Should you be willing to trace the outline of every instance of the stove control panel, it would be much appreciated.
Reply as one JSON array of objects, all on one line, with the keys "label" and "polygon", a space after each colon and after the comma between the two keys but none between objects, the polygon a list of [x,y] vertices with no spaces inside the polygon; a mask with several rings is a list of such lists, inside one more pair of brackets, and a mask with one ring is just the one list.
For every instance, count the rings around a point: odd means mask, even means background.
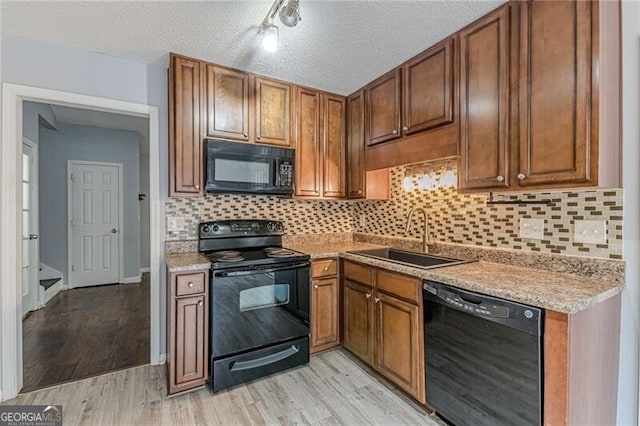
[{"label": "stove control panel", "polygon": [[205,222],[199,225],[199,239],[224,238],[240,236],[259,236],[282,235],[284,231],[283,222],[270,220],[225,220],[221,221]]}]

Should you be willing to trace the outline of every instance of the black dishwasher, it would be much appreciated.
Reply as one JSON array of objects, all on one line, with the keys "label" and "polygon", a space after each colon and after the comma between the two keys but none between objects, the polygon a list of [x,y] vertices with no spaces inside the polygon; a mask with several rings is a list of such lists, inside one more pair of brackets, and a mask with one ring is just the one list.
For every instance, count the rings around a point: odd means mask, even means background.
[{"label": "black dishwasher", "polygon": [[542,425],[543,367],[543,327],[544,311],[538,308],[470,292],[425,279],[423,289],[427,403],[445,420],[456,425]]}]

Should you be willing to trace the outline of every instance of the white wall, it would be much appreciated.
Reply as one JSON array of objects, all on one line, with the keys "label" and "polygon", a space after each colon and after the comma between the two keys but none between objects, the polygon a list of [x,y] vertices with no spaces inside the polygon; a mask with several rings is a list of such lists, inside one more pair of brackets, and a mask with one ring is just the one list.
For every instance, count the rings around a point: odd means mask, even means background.
[{"label": "white wall", "polygon": [[42,129],[40,133],[39,156],[39,180],[40,258],[41,262],[63,273],[65,282],[69,282],[68,277],[68,265],[67,202],[68,198],[67,160],[79,160],[118,163],[123,164],[123,222],[120,226],[120,236],[123,240],[123,278],[134,278],[140,275],[139,253],[140,247],[139,204],[138,198],[139,188],[139,158],[138,133],[129,131],[70,125],[61,125],[58,130]]},{"label": "white wall", "polygon": [[623,1],[622,8],[623,50],[622,54],[623,66],[623,176],[624,198],[624,258],[626,262],[626,288],[622,297],[621,341],[618,398],[618,425],[637,425],[638,421],[639,335],[638,318],[640,302],[640,179],[640,108],[640,1]]}]

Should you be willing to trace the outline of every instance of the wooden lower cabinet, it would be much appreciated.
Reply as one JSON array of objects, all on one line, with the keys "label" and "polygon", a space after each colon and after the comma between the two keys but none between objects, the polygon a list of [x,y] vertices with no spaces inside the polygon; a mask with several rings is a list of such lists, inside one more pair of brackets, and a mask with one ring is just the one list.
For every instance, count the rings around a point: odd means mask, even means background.
[{"label": "wooden lower cabinet", "polygon": [[420,310],[418,306],[388,295],[378,292],[375,299],[376,311],[377,368],[385,376],[408,393],[420,400],[421,391],[424,380],[424,361],[422,340]]},{"label": "wooden lower cabinet", "polygon": [[167,357],[168,379],[168,391],[169,395],[203,387],[207,379],[208,365],[208,270],[184,273],[168,273],[169,279],[168,285],[169,293],[167,299],[167,336],[168,352]]},{"label": "wooden lower cabinet", "polygon": [[373,288],[361,285],[347,279],[343,279],[343,346],[367,363],[372,365],[374,362],[374,312],[372,301]]},{"label": "wooden lower cabinet", "polygon": [[311,305],[311,353],[317,352],[337,346],[340,342],[339,327],[339,306],[338,261],[337,257],[328,259],[314,260],[311,267],[312,274]]},{"label": "wooden lower cabinet", "polygon": [[[375,268],[344,260],[343,295],[343,346],[359,357],[408,394],[420,402],[425,403],[425,385],[423,331],[421,299],[405,298],[406,294],[418,294],[422,280],[380,268]],[[400,283],[402,284],[402,294],[391,293]],[[370,281],[371,287],[354,281]],[[411,287],[407,292],[405,287]]]}]

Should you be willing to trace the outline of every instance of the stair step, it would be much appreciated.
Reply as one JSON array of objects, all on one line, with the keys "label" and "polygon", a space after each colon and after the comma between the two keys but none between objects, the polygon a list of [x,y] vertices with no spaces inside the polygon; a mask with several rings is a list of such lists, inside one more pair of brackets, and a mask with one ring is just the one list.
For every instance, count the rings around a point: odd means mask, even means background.
[{"label": "stair step", "polygon": [[46,290],[48,289],[56,283],[62,279],[60,278],[55,278],[51,279],[46,279],[40,280],[40,286],[41,286]]}]

